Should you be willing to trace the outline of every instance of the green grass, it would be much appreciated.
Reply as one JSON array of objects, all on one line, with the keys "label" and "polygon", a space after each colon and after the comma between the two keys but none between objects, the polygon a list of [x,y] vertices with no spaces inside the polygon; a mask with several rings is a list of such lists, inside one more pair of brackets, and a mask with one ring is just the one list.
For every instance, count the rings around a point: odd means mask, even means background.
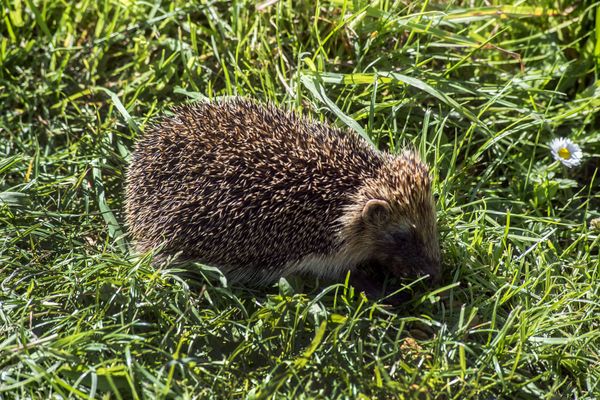
[{"label": "green grass", "polygon": [[[287,398],[592,399],[600,397],[600,232],[590,221],[600,216],[600,8],[598,3],[542,0],[500,6],[498,1],[444,2],[284,1],[256,6],[254,2],[132,1],[3,0],[0,18],[0,398]],[[434,170],[444,262],[444,289],[412,293],[413,300],[395,308],[361,295],[343,282],[332,285],[297,279],[260,290],[225,286],[215,271],[198,267],[198,276],[151,266],[151,257],[132,254],[123,220],[123,178],[131,146],[151,120],[174,104],[234,94],[268,100],[356,130],[391,152],[413,142]],[[547,143],[562,135],[579,143],[585,154],[583,164],[570,170],[552,160]]]}]

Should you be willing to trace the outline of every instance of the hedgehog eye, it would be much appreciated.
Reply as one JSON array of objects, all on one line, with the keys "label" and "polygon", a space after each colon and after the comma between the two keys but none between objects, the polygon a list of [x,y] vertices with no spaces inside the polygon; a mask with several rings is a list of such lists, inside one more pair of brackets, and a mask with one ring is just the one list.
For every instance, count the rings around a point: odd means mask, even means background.
[{"label": "hedgehog eye", "polygon": [[421,240],[416,227],[414,224],[404,225],[398,226],[389,234],[392,241],[395,246],[400,249],[413,249],[419,248],[423,246],[422,240]]},{"label": "hedgehog eye", "polygon": [[365,205],[362,212],[362,217],[364,221],[369,223],[376,224],[386,223],[389,218],[391,211],[389,203],[387,201],[378,199],[370,199]]},{"label": "hedgehog eye", "polygon": [[403,229],[395,231],[391,234],[392,238],[395,245],[399,247],[402,247],[409,244],[413,239],[413,233],[408,229]]}]

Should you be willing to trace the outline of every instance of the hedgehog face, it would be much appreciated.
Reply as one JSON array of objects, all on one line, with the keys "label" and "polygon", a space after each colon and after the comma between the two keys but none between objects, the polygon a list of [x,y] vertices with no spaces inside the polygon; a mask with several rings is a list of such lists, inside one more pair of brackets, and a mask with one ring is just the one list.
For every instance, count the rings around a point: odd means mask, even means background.
[{"label": "hedgehog face", "polygon": [[372,199],[367,201],[362,211],[363,235],[369,242],[369,259],[395,276],[411,278],[428,275],[432,284],[438,283],[441,274],[440,256],[435,214],[432,200],[421,205],[416,214],[401,210],[387,200]]}]

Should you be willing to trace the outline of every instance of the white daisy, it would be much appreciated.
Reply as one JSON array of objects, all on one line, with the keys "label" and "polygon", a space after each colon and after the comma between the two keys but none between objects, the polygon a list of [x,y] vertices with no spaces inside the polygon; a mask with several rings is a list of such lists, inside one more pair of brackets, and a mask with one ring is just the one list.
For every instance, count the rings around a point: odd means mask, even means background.
[{"label": "white daisy", "polygon": [[564,165],[570,168],[576,166],[578,166],[581,162],[582,156],[582,152],[580,147],[569,139],[565,138],[558,138],[553,140],[550,144],[551,152],[555,160],[560,161]]}]

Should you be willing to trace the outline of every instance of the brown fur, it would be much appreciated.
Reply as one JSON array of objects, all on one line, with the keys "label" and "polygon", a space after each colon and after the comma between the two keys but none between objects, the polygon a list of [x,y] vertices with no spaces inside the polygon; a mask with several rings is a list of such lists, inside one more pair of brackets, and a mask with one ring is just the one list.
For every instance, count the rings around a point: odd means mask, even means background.
[{"label": "brown fur", "polygon": [[178,107],[173,114],[150,127],[136,146],[127,176],[126,207],[128,227],[140,253],[162,245],[162,253],[175,254],[218,267],[229,277],[249,282],[267,282],[284,274],[306,271],[325,276],[339,277],[365,263],[375,261],[395,274],[412,276],[427,273],[438,277],[440,260],[435,213],[428,170],[412,151],[397,156],[377,151],[356,134],[316,122],[270,105],[264,106],[249,100],[237,99]]}]

